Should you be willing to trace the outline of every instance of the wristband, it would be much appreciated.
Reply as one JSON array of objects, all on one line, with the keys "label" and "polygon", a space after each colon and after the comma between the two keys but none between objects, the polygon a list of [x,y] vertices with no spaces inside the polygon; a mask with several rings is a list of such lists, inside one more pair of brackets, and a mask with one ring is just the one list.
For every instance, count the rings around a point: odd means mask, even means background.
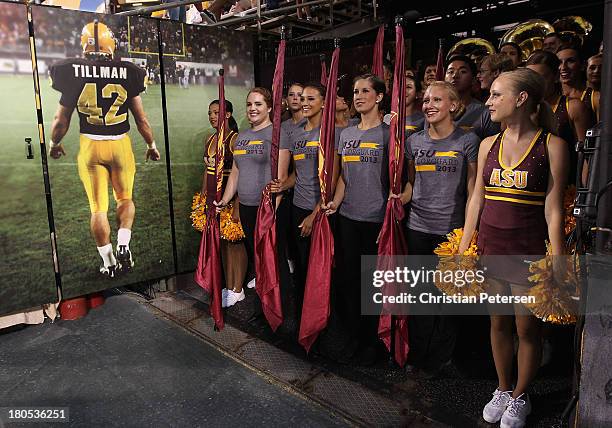
[{"label": "wristband", "polygon": [[157,149],[155,141],[154,140],[151,144],[147,144],[149,150],[153,149]]},{"label": "wristband", "polygon": [[55,148],[61,145],[61,141],[60,143],[56,143],[51,140],[49,140],[49,144],[50,148]]}]

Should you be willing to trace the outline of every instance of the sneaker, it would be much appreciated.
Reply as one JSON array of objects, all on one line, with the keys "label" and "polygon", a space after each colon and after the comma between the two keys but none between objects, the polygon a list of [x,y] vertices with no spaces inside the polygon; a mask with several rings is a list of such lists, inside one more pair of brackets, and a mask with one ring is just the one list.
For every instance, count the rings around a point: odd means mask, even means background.
[{"label": "sneaker", "polygon": [[237,302],[241,301],[245,299],[245,294],[243,290],[239,293],[232,290],[228,290],[226,295],[222,300],[222,307],[230,307],[237,303]]},{"label": "sneaker", "polygon": [[112,265],[110,266],[101,266],[99,270],[101,274],[109,278],[114,278],[117,274],[117,267],[116,265]]},{"label": "sneaker", "polygon": [[501,419],[500,428],[521,428],[525,426],[527,417],[531,411],[531,405],[529,397],[525,392],[516,398],[510,398]]},{"label": "sneaker", "polygon": [[256,281],[254,277],[253,279],[248,282],[247,287],[248,288],[252,289],[255,288],[255,283]]},{"label": "sneaker", "polygon": [[124,245],[118,246],[116,258],[119,265],[120,265],[120,269],[122,273],[126,273],[132,270],[134,264],[130,250]]},{"label": "sneaker", "polygon": [[483,410],[483,418],[486,422],[491,423],[495,423],[499,422],[507,407],[508,402],[511,400],[511,391],[503,391],[496,389],[493,394],[493,398],[486,404]]}]

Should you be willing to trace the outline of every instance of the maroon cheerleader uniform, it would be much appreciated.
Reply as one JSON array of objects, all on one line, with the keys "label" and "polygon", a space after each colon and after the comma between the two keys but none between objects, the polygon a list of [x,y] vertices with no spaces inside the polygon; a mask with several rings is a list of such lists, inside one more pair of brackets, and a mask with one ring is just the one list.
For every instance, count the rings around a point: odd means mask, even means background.
[{"label": "maroon cheerleader uniform", "polygon": [[576,134],[573,125],[569,116],[569,98],[564,95],[560,95],[557,102],[552,108],[553,112],[557,120],[557,135],[561,138],[566,141],[569,154],[569,166],[567,178],[567,183],[572,184],[576,182],[577,164],[577,154],[575,147],[577,140]]},{"label": "maroon cheerleader uniform", "polygon": [[[520,257],[482,259],[487,269],[487,275],[515,284],[528,285],[529,264],[526,260],[534,261],[543,257],[546,252],[545,241],[548,236],[544,208],[546,192],[548,187],[549,167],[546,146],[551,134],[540,129],[535,136],[526,152],[516,165],[508,166],[503,163],[503,141],[505,132],[498,135],[487,156],[483,172],[485,187],[485,201],[480,221],[477,245],[482,256],[493,255],[520,255]],[[529,255],[533,257],[521,257]]]}]

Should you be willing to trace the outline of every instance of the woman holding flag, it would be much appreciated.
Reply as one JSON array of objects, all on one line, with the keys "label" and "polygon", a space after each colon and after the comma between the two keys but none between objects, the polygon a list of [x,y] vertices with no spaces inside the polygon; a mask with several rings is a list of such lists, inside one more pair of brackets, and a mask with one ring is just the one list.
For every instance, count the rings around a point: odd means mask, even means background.
[{"label": "woman holding flag", "polygon": [[[231,306],[245,298],[242,288],[247,266],[247,256],[243,241],[231,242],[222,238],[220,244],[226,287],[222,292],[223,298],[222,307]],[[225,188],[233,163],[233,147],[238,135],[238,127],[233,115],[233,106],[231,102],[226,100],[225,105],[226,117],[228,121],[229,131],[224,135],[223,148],[223,188]],[[206,171],[202,188],[202,195],[207,189],[207,180],[215,180],[215,156],[217,152],[217,133],[213,133],[206,141],[204,151],[204,162],[206,166]],[[212,127],[217,129],[219,116],[219,100],[214,100],[209,104],[208,113],[209,121]],[[240,222],[238,211],[238,197],[232,200],[232,217],[235,222]]]},{"label": "woman holding flag", "polygon": [[354,104],[357,111],[361,116],[361,122],[357,125],[346,128],[341,132],[337,151],[341,158],[341,166],[342,174],[338,180],[333,199],[323,207],[328,215],[339,209],[336,242],[338,277],[335,294],[338,314],[351,337],[351,347],[346,352],[348,357],[357,351],[357,363],[368,366],[375,362],[380,344],[377,339],[377,316],[360,316],[360,270],[355,267],[361,265],[361,255],[377,255],[377,239],[384,219],[389,190],[388,159],[389,127],[381,121],[379,106],[383,99],[386,88],[383,80],[371,74],[365,74],[354,79]]},{"label": "woman holding flag", "polygon": [[[246,102],[247,118],[250,124],[250,128],[241,132],[236,139],[233,152],[234,160],[223,196],[220,201],[216,204],[218,212],[228,204],[237,193],[239,198],[239,213],[245,236],[247,252],[250,260],[254,260],[254,244],[257,213],[263,190],[271,180],[270,154],[272,141],[272,123],[270,119],[270,113],[272,109],[272,95],[267,88],[255,87],[248,93]],[[289,285],[290,281],[285,252],[281,251],[284,247],[279,240],[279,247],[278,257],[280,264],[279,269],[282,284]],[[277,229],[283,228],[281,212],[286,212],[286,207],[282,208],[279,203]],[[257,298],[254,309],[256,317],[261,314],[261,305]],[[252,289],[256,286],[254,277],[247,286]],[[230,293],[228,290],[228,303]],[[279,238],[283,235],[279,233]]]}]

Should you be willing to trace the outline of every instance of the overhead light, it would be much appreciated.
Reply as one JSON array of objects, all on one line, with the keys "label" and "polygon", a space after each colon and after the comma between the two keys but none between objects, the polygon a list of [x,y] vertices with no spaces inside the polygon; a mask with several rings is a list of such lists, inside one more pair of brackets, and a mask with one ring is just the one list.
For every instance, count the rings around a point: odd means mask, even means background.
[{"label": "overhead light", "polygon": [[511,0],[506,4],[511,5],[519,4],[528,2],[531,0]]}]

